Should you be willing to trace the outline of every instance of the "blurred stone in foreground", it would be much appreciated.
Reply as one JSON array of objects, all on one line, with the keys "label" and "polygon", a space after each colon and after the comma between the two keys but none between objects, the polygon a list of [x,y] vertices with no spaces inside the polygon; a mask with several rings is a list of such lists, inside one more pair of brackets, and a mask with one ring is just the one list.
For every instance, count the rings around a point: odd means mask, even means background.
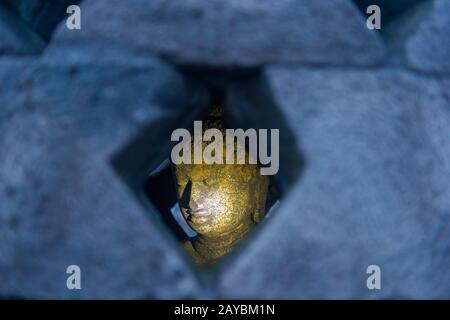
[{"label": "blurred stone in foreground", "polygon": [[[35,298],[190,298],[202,295],[192,271],[176,248],[178,244],[169,237],[164,237],[155,225],[150,222],[149,213],[140,203],[122,174],[131,173],[141,164],[146,165],[154,158],[160,156],[161,150],[169,141],[170,124],[178,124],[174,120],[180,113],[196,115],[189,109],[204,104],[204,90],[188,83],[170,67],[153,58],[145,64],[109,65],[80,65],[73,67],[35,63],[28,66],[20,78],[10,77],[16,73],[23,72],[24,64],[0,65],[0,80],[11,78],[10,92],[0,115],[0,228],[0,296]],[[82,272],[82,290],[67,290],[66,285],[66,267],[71,264],[80,265]],[[117,170],[115,159],[131,143],[141,143],[127,167]]]},{"label": "blurred stone in foreground", "polygon": [[409,64],[414,68],[429,73],[450,74],[450,1],[444,0],[435,0],[429,12],[422,20],[407,42],[406,45],[406,53]]},{"label": "blurred stone in foreground", "polygon": [[4,5],[0,3],[0,55],[31,55],[40,53],[43,50],[45,43],[40,36],[33,31],[24,23],[8,10]]},{"label": "blurred stone in foreground", "polygon": [[82,32],[71,32],[61,24],[46,55],[47,59],[90,60],[115,60],[121,56],[131,56],[144,59],[150,54],[158,54],[177,64],[221,66],[257,66],[265,63],[278,62],[293,62],[323,64],[373,65],[383,57],[384,48],[376,33],[367,30],[365,18],[350,0],[313,1],[305,0],[281,0],[277,1],[263,0],[240,1],[242,0],[212,1],[195,0],[191,1],[141,0],[124,1],[116,0],[96,0],[82,2],[83,18],[85,22],[82,27]]},{"label": "blurred stone in foreground", "polygon": [[[369,71],[344,71],[279,68],[270,68],[266,74],[276,100],[297,138],[305,159],[305,166],[302,176],[282,203],[274,219],[268,223],[225,272],[220,281],[220,291],[226,298],[325,298],[329,299],[354,298],[450,298],[450,184],[450,114],[449,83],[418,76],[408,72],[387,70]],[[382,272],[382,291],[369,291],[366,287],[366,268],[371,264],[380,265]],[[281,147],[294,149],[294,145]],[[235,99],[242,101],[236,94]]]}]

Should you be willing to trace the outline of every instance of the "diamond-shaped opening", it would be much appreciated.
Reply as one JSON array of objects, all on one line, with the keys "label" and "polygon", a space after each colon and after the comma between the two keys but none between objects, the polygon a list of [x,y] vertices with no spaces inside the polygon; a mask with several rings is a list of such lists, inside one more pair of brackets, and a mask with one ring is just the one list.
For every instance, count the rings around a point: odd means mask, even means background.
[{"label": "diamond-shaped opening", "polygon": [[[276,208],[283,200],[283,195],[288,191],[289,187],[299,176],[303,163],[302,158],[299,154],[294,136],[289,129],[280,110],[275,106],[268,86],[259,69],[229,70],[207,70],[196,68],[185,68],[181,70],[191,82],[199,83],[208,88],[210,97],[209,106],[199,106],[198,110],[193,110],[197,115],[195,120],[204,120],[207,116],[206,112],[210,106],[222,106],[224,110],[223,120],[226,128],[280,129],[279,170],[277,174],[270,177],[265,204],[264,218],[227,254],[214,263],[207,266],[201,266],[197,263],[192,263],[208,277],[215,274],[228,261],[237,255],[245,253],[245,244],[250,241],[261,227],[276,216]],[[163,143],[164,147],[154,151],[152,155],[143,157],[139,151],[144,145],[161,145],[161,142],[152,141],[152,133],[155,128],[150,128],[141,134],[139,138],[124,149],[113,160],[114,166],[134,191],[149,214],[164,229],[171,240],[190,261],[194,261],[185,249],[186,245],[195,241],[199,235],[189,224],[180,207],[180,202],[177,198],[177,190],[176,179],[173,165],[170,160],[170,151],[175,143],[170,141],[170,134],[176,127],[187,128],[186,123],[182,121],[184,115],[178,115],[172,123],[159,123],[166,128],[167,143]]]}]

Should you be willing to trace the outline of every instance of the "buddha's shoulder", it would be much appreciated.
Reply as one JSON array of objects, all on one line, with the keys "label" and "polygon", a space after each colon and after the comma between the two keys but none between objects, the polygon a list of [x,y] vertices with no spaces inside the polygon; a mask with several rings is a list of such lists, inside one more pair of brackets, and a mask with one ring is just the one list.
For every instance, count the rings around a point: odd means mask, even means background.
[{"label": "buddha's shoulder", "polygon": [[198,253],[194,248],[191,242],[190,241],[186,241],[183,243],[183,247],[188,253],[194,261],[195,263],[199,265],[204,266],[208,264],[208,261],[206,260],[200,255]]}]

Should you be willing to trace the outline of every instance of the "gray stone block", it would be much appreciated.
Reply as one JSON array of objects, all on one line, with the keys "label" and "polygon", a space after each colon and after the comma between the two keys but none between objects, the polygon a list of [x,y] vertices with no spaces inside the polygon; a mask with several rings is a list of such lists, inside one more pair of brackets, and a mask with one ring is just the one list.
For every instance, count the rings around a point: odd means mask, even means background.
[{"label": "gray stone block", "polygon": [[19,19],[15,16],[2,4],[0,4],[0,55],[34,55],[39,53],[43,50],[45,43],[41,38]]},{"label": "gray stone block", "polygon": [[[448,81],[439,81],[398,70],[361,71],[296,69],[271,67],[265,74],[274,94],[274,98],[296,138],[297,143],[280,147],[302,152],[305,162],[302,175],[283,200],[279,209],[243,247],[236,260],[232,261],[219,280],[218,290],[224,298],[282,298],[286,299],[307,298],[358,298],[367,299],[390,298],[450,298],[450,187],[448,183],[450,176],[450,94]],[[370,265],[381,266],[381,290],[369,291],[366,286],[366,268]],[[231,105],[245,101],[245,97],[234,94]]]},{"label": "gray stone block", "polygon": [[[10,79],[12,92],[6,93],[8,99],[1,99],[6,106],[0,114],[0,237],[0,296],[34,298],[182,298],[202,296],[197,279],[178,244],[161,225],[150,219],[151,212],[141,204],[126,178],[132,178],[140,170],[139,165],[150,165],[152,160],[160,157],[164,146],[168,143],[172,126],[179,124],[175,119],[182,114],[187,122],[195,113],[190,108],[205,104],[206,96],[202,88],[188,83],[174,70],[156,59],[148,58],[146,64],[109,65],[105,64],[69,66],[34,63],[24,69],[22,63],[0,60],[0,88]],[[66,285],[66,267],[73,264],[80,265],[82,272],[82,290],[67,290]],[[118,159],[128,150],[130,142],[137,149],[133,151],[134,162],[124,166]],[[9,78],[15,72],[23,72],[19,78]]]},{"label": "gray stone block", "polygon": [[442,74],[450,74],[450,13],[450,2],[446,0],[435,0],[429,12],[407,40],[405,45],[406,49],[406,54],[407,60],[411,67],[421,71]]},{"label": "gray stone block", "polygon": [[82,2],[82,31],[68,30],[61,24],[45,56],[50,59],[85,61],[102,60],[116,60],[120,56],[131,56],[144,59],[150,54],[157,54],[179,64],[221,66],[256,66],[271,62],[293,62],[319,64],[356,65],[371,65],[376,63],[384,56],[384,48],[376,33],[367,29],[365,19],[352,2],[347,0],[315,1],[301,0],[261,1],[219,0],[207,1],[197,0],[168,2],[163,0],[152,1],[140,0],[126,1],[97,0]]}]

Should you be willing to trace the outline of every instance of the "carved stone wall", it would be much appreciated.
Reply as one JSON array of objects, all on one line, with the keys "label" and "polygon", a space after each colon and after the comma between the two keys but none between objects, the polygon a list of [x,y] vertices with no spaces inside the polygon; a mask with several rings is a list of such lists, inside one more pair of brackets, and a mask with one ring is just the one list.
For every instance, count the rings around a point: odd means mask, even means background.
[{"label": "carved stone wall", "polygon": [[[329,298],[450,298],[450,9],[448,0],[413,1],[390,9],[389,24],[381,33],[366,28],[366,16],[352,0],[208,1],[86,0],[81,3],[82,30],[67,30],[61,10],[44,0],[7,2],[0,9],[0,297],[7,298]],[[255,71],[258,84],[248,81],[235,81],[227,91],[227,106],[238,119],[258,125],[275,125],[274,108],[290,134],[280,147],[285,157],[284,176],[301,166],[299,177],[289,184],[276,214],[263,224],[215,273],[213,281],[206,281],[167,230],[151,218],[127,180],[140,175],[148,164],[158,162],[167,148],[169,133],[182,122],[192,122],[204,109],[210,97],[204,82],[192,80],[192,70],[211,70],[217,74]],[[66,266],[77,263],[82,268],[82,290],[66,289]],[[378,264],[382,270],[382,290],[366,290],[367,265]],[[47,20],[62,21],[55,30]],[[357,1],[362,9],[365,1]]]}]

